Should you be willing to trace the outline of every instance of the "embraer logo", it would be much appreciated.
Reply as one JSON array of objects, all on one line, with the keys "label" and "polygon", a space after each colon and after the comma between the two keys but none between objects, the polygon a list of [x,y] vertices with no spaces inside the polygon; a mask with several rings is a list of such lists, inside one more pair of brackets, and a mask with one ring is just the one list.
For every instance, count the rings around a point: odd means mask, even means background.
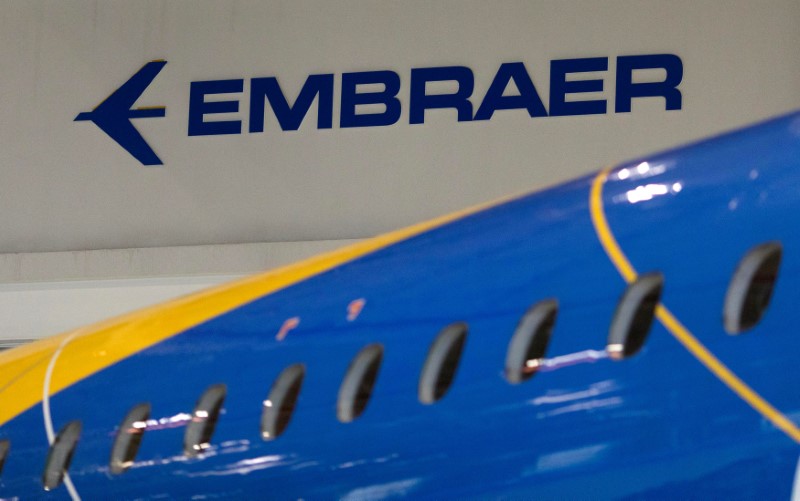
[{"label": "embraer logo", "polygon": [[[379,127],[400,123],[405,108],[408,125],[425,124],[427,115],[445,110],[459,122],[489,121],[500,112],[526,113],[531,119],[568,116],[631,112],[633,100],[655,98],[664,102],[665,110],[682,110],[683,62],[677,55],[665,53],[551,60],[548,77],[538,77],[539,85],[550,83],[546,94],[540,94],[524,61],[500,63],[485,92],[480,90],[488,79],[465,66],[418,67],[402,74],[391,70],[314,74],[308,76],[299,88],[288,89],[280,84],[277,76],[191,81],[189,87],[188,132],[189,137],[264,133],[268,122],[276,122],[281,131],[295,131],[309,121],[316,101],[316,129]],[[144,165],[163,165],[161,161],[130,121],[135,118],[165,117],[165,107],[131,108],[167,63],[161,60],[148,63],[92,111],[78,114],[76,121],[91,121]],[[613,90],[605,85],[613,82]],[[338,111],[338,125],[334,119]]]},{"label": "embraer logo", "polygon": [[132,124],[131,119],[142,118],[165,117],[166,111],[164,106],[131,108],[134,104],[167,63],[162,60],[156,60],[148,63],[100,104],[91,111],[78,114],[74,121],[92,121],[104,132],[144,165],[163,165],[163,163]]}]

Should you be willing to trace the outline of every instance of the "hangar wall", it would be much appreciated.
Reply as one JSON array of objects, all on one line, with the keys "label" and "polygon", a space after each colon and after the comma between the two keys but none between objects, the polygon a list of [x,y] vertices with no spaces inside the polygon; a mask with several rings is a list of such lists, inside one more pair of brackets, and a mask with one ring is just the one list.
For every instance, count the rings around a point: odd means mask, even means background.
[{"label": "hangar wall", "polygon": [[[342,1],[65,1],[10,1],[0,19],[0,181],[0,254],[18,256],[71,253],[91,270],[100,250],[220,245],[231,252],[209,253],[201,263],[225,276],[280,263],[259,258],[258,243],[289,250],[304,247],[295,243],[358,239],[513,192],[545,186],[614,163],[796,108],[800,102],[800,4],[794,0],[777,0],[765,4],[743,0],[671,1],[408,1],[404,2]],[[616,112],[620,98],[619,57],[660,54],[676,55],[682,67],[679,110],[662,97],[633,98],[630,111]],[[134,125],[134,131],[158,157],[162,165],[147,166],[91,121],[74,121],[80,113],[90,112],[153,59],[167,63],[113,115],[116,123]],[[545,112],[500,100],[514,109],[497,109],[487,120],[475,119],[503,70],[521,62]],[[430,68],[456,68],[463,72],[445,71],[443,79],[422,84],[422,95],[465,93],[469,113],[450,108],[424,109],[422,123],[415,119],[414,78]],[[79,278],[53,264],[42,279],[41,272],[19,273],[11,265],[0,276],[14,276],[15,285],[43,280],[52,284]],[[555,115],[556,91],[568,102],[605,102],[605,112]],[[86,319],[105,316],[107,302],[64,295],[57,301],[93,311]],[[144,278],[141,271],[123,261],[92,280]],[[188,275],[182,271],[167,272],[175,251],[153,251],[158,279]],[[666,67],[632,72],[634,82],[658,82],[670,77]],[[195,135],[197,115],[202,123],[228,123],[227,133]],[[303,114],[303,89],[315,81],[333,82],[316,94]],[[502,94],[533,98],[519,73]],[[289,110],[283,110],[263,94],[270,81],[277,84]],[[553,60],[594,61],[572,66],[559,86]],[[10,324],[0,336],[14,338],[23,324],[38,332],[35,319]],[[453,76],[469,72],[472,88]],[[140,304],[119,298],[121,308]],[[32,311],[13,308],[23,320]],[[352,128],[352,113],[363,118]]]},{"label": "hangar wall", "polygon": [[0,255],[0,347],[61,332],[220,284],[249,274],[283,265],[354,242],[350,240],[193,246],[62,252],[6,254]]}]

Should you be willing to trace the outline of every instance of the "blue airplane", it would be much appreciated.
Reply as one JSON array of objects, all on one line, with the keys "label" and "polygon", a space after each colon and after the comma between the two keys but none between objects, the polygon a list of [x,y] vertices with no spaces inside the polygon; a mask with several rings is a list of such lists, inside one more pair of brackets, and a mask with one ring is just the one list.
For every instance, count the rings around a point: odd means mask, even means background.
[{"label": "blue airplane", "polygon": [[800,270],[800,111],[666,153],[645,157],[536,193],[514,197],[403,229],[289,266],[0,353],[0,497],[7,499],[193,499],[226,498],[315,499],[453,498],[554,499],[725,499],[788,498],[797,494],[800,410],[797,326],[800,289],[793,281]]},{"label": "blue airplane", "polygon": [[166,109],[162,106],[131,109],[138,99],[167,63],[161,59],[147,63],[133,76],[90,112],[83,112],[77,115],[74,121],[92,121],[110,137],[144,165],[148,166],[164,164],[134,126],[130,123],[131,119],[142,118],[165,117]]}]

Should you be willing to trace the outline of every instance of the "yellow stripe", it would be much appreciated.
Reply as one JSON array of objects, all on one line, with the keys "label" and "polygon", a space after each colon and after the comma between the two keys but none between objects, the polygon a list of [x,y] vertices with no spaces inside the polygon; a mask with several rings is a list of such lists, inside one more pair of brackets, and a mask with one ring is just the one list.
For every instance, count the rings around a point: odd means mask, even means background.
[{"label": "yellow stripe", "polygon": [[46,368],[52,355],[65,337],[77,333],[61,353],[51,381],[51,395],[119,361],[166,339],[254,300],[378,250],[515,198],[507,197],[501,200],[481,205],[383,235],[291,265],[194,294],[81,329],[39,341],[0,353],[0,426],[40,402]]},{"label": "yellow stripe", "polygon": [[590,194],[590,212],[593,224],[602,245],[612,262],[627,283],[634,282],[637,276],[637,272],[622,251],[610,229],[605,217],[602,200],[602,189],[609,173],[610,169],[605,169],[599,173],[593,182]]},{"label": "yellow stripe", "polygon": [[[736,394],[779,429],[796,442],[800,444],[800,429],[792,422],[739,378],[706,348],[663,304],[658,304],[656,311],[656,316],[664,327],[697,359]],[[600,242],[612,263],[627,283],[635,281],[637,277],[637,272],[620,247],[611,230],[604,212],[602,197],[602,191],[611,169],[607,168],[598,174],[593,182],[590,193],[590,212],[592,221]]]}]

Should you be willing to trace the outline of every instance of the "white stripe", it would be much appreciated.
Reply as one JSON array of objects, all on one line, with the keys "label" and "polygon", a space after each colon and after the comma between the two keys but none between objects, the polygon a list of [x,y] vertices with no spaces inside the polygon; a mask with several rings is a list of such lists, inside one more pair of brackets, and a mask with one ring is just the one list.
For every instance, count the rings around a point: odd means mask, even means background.
[{"label": "white stripe", "polygon": [[[53,354],[46,371],[43,387],[42,406],[45,430],[49,444],[52,445],[55,440],[55,435],[51,416],[49,396],[51,379],[56,361],[64,348],[77,334],[76,332],[65,338]],[[80,501],[81,499],[68,473],[64,473],[64,483],[73,501]]]},{"label": "white stripe", "polygon": [[792,491],[791,500],[794,501],[800,501],[800,458],[799,458],[795,473]]}]

